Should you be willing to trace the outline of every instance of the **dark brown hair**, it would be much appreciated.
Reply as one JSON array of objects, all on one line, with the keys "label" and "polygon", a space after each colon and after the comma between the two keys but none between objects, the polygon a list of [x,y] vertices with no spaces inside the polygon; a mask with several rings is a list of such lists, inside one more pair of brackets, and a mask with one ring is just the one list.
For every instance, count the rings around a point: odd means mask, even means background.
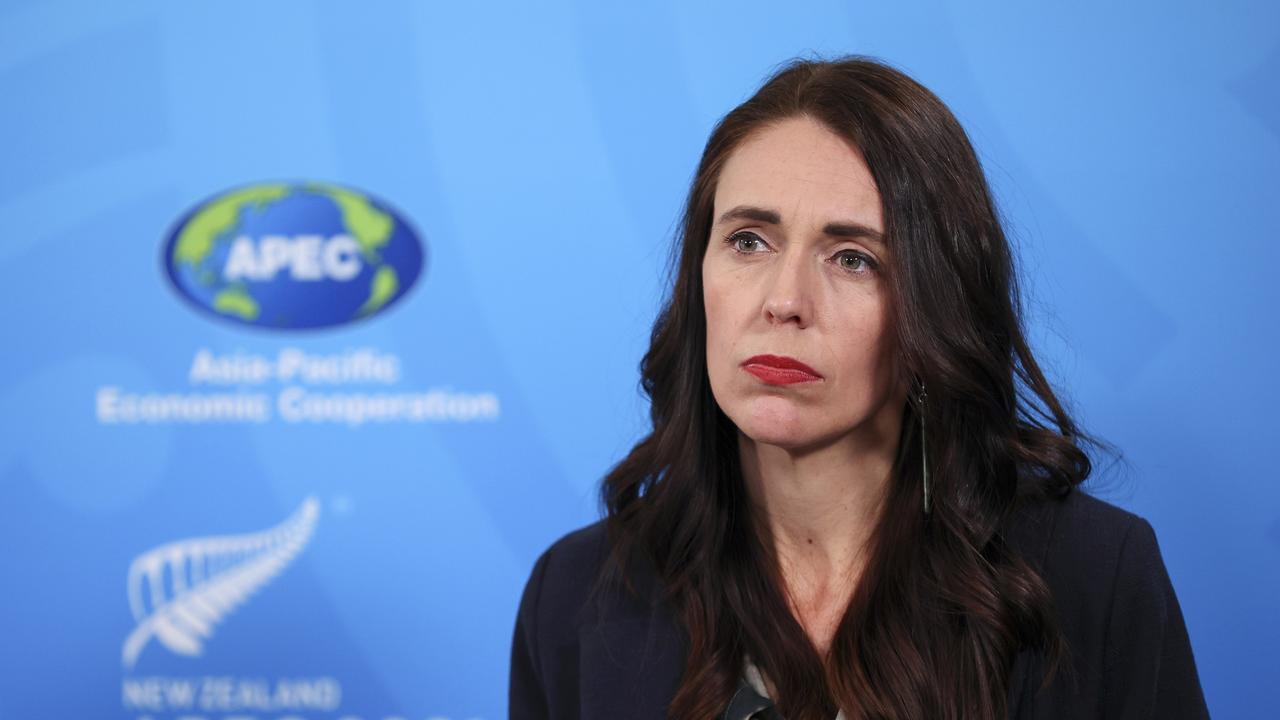
[{"label": "dark brown hair", "polygon": [[[1000,530],[1021,498],[1062,496],[1089,476],[1091,465],[1082,443],[1095,441],[1079,432],[1036,363],[1023,334],[1020,297],[1011,255],[980,164],[959,122],[935,95],[901,72],[869,58],[845,57],[830,61],[800,59],[789,62],[713,128],[685,204],[672,290],[654,325],[649,349],[641,362],[642,387],[651,400],[652,431],[606,476],[601,491],[612,549],[620,567],[639,552],[652,567],[689,641],[685,672],[668,714],[681,720],[707,720],[722,711],[736,687],[746,652],[778,688],[777,708],[789,720],[830,720],[837,706],[853,718],[999,718],[1006,713],[1006,685],[1013,657],[1025,647],[1044,653],[1051,676],[1066,650],[1045,582],[1007,543]],[[868,548],[870,560],[823,659],[788,608],[772,548],[753,528],[737,453],[737,431],[712,396],[707,372],[701,263],[708,244],[717,180],[726,160],[745,138],[764,127],[799,115],[814,119],[859,149],[878,187],[892,263],[887,273],[893,337],[900,364],[927,387],[927,404],[907,403],[887,494]],[[932,512],[923,514],[919,413],[927,422]]]}]

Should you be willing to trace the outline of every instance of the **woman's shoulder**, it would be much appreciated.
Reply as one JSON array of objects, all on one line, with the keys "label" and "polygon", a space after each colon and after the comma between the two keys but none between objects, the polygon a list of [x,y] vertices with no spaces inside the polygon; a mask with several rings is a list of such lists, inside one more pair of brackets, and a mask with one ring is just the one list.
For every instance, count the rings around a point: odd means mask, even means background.
[{"label": "woman's shoulder", "polygon": [[574,599],[584,595],[596,576],[608,552],[606,525],[603,519],[565,533],[544,549],[535,561],[526,584],[526,595],[532,594],[538,613],[543,614],[552,611],[558,606],[573,604]]},{"label": "woman's shoulder", "polygon": [[622,581],[622,573],[607,573],[606,570],[618,568],[608,535],[607,520],[602,519],[567,532],[544,549],[535,562],[526,584],[522,607],[523,611],[538,616],[548,632],[571,633],[588,621],[607,622],[626,618],[630,614],[643,613],[647,605],[640,602],[635,595],[648,593],[653,589],[652,574],[641,557],[627,566],[626,578],[635,592],[625,591],[617,582],[609,583],[609,579]]},{"label": "woman's shoulder", "polygon": [[1005,536],[1025,559],[1042,572],[1088,582],[1071,584],[1078,590],[1089,587],[1102,591],[1107,591],[1122,560],[1144,565],[1160,555],[1154,529],[1145,518],[1098,497],[1078,486],[1060,497],[1026,498],[1011,515]]},{"label": "woman's shoulder", "polygon": [[608,545],[606,520],[601,519],[569,531],[565,533],[548,545],[542,552],[534,566],[544,564],[557,573],[567,572],[572,576],[582,575],[587,565],[594,565],[598,567],[608,554]]},{"label": "woman's shoulder", "polygon": [[1164,596],[1168,581],[1154,528],[1145,518],[1076,487],[1061,497],[1026,499],[1011,516],[1004,536],[1020,555],[1043,576],[1067,621],[1108,618],[1117,608],[1115,596],[1138,593],[1159,599]]},{"label": "woman's shoulder", "polygon": [[606,520],[601,520],[571,531],[550,544],[537,558],[521,599],[513,638],[509,698],[512,718],[616,717],[624,704],[633,717],[658,717],[677,687],[684,658],[684,638],[665,605],[658,601],[656,576],[642,557],[627,562],[623,581],[611,544]]},{"label": "woman's shoulder", "polygon": [[1178,599],[1165,565],[1154,528],[1147,519],[1075,487],[1063,497],[1028,501],[1013,514],[1005,537],[1041,575],[1048,586],[1067,642],[1078,685],[1064,696],[1050,692],[1024,701],[1046,707],[1080,698],[1094,698],[1100,715],[1123,717],[1207,717],[1194,659]]}]

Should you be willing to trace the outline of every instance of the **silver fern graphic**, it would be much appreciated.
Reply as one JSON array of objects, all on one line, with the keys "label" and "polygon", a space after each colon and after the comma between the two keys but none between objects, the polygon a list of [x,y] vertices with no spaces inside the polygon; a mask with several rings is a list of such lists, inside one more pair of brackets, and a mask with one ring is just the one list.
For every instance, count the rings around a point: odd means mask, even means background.
[{"label": "silver fern graphic", "polygon": [[131,668],[152,636],[173,652],[189,656],[200,656],[205,641],[212,635],[213,627],[248,597],[280,573],[308,543],[319,516],[319,502],[309,496],[294,513],[277,526],[257,533],[187,539],[163,545],[136,557],[130,566],[127,583],[130,606],[137,625],[126,639],[123,648],[123,663]]}]

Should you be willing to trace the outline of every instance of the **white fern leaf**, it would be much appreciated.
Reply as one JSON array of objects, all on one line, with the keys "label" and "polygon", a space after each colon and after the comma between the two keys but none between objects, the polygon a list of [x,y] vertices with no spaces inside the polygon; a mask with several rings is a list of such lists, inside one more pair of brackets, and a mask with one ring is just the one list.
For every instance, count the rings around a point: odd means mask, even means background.
[{"label": "white fern leaf", "polygon": [[125,640],[122,653],[125,666],[132,667],[149,640],[153,637],[170,650],[180,655],[199,656],[218,622],[283,570],[309,542],[318,518],[319,502],[309,496],[292,515],[276,527],[261,532],[243,535],[194,538],[167,544],[140,555],[131,563],[127,583],[130,606],[137,625]]}]

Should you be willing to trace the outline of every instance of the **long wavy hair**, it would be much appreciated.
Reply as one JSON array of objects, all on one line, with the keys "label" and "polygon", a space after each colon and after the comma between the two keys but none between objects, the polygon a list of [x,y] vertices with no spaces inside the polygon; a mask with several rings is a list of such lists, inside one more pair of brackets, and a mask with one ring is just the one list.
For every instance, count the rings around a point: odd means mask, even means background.
[{"label": "long wavy hair", "polygon": [[[652,431],[605,477],[600,492],[613,556],[621,568],[639,553],[651,567],[689,642],[684,673],[668,713],[678,720],[705,720],[719,715],[734,693],[747,653],[777,689],[777,709],[790,720],[830,720],[838,707],[852,718],[1004,718],[1012,659],[1025,647],[1044,653],[1047,683],[1067,654],[1046,583],[1008,544],[1000,529],[1018,504],[1030,496],[1061,497],[1090,475],[1091,463],[1083,447],[1096,441],[1080,432],[1042,373],[1024,337],[1020,296],[1010,250],[978,159],[959,122],[935,95],[903,73],[873,59],[851,56],[832,60],[796,59],[779,69],[755,94],[724,117],[711,132],[687,198],[677,241],[673,287],[656,320],[641,367],[642,387],[651,400]],[[717,179],[728,157],[752,132],[798,115],[813,118],[860,150],[879,190],[891,263],[887,273],[893,342],[901,364],[927,388],[927,402],[907,401],[892,475],[868,547],[868,562],[824,658],[789,609],[774,549],[754,528],[737,452],[737,430],[713,398],[708,378],[701,264],[709,239]],[[931,512],[922,512],[921,440],[918,426],[926,422]]]}]

